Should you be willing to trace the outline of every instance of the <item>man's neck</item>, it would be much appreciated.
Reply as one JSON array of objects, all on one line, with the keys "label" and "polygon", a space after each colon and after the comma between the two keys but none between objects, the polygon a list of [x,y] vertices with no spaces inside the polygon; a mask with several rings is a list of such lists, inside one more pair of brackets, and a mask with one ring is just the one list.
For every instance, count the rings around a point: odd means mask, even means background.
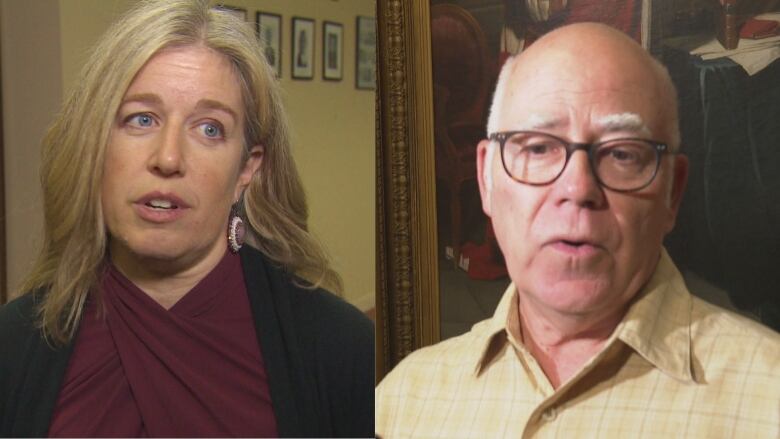
[{"label": "man's neck", "polygon": [[531,354],[537,361],[555,390],[573,376],[592,358],[600,352],[625,314],[625,308],[618,309],[607,315],[599,318],[576,315],[564,315],[546,310],[539,309],[527,300],[520,299],[518,303],[518,309],[522,341]]}]

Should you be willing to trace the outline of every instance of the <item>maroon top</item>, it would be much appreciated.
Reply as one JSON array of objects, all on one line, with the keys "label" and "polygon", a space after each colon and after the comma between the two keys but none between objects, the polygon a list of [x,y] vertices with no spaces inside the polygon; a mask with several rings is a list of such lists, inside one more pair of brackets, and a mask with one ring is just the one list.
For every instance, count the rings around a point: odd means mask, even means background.
[{"label": "maroon top", "polygon": [[277,436],[277,427],[270,396],[267,377],[255,331],[239,256],[228,251],[216,268],[167,311],[132,283],[111,265],[103,279],[102,288],[106,311],[105,318],[99,317],[95,300],[88,300],[50,425],[49,436],[83,437],[88,436],[211,436]]}]

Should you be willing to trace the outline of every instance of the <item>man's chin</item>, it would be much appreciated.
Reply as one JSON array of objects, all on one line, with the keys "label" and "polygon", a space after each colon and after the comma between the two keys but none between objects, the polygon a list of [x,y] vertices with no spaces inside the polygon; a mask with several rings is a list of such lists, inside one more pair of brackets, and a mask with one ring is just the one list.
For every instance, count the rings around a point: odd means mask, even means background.
[{"label": "man's chin", "polygon": [[601,277],[549,279],[541,279],[525,291],[530,294],[545,307],[566,314],[581,314],[585,315],[602,308],[616,298],[610,280]]}]

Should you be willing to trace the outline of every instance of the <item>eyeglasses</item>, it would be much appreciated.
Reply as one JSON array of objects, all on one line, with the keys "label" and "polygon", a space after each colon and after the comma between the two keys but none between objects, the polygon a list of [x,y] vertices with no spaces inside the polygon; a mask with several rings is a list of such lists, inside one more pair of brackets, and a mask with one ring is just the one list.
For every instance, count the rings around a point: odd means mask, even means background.
[{"label": "eyeglasses", "polygon": [[579,149],[585,151],[588,155],[590,165],[596,179],[602,186],[618,192],[630,192],[639,190],[649,185],[655,177],[660,166],[662,154],[671,152],[666,144],[648,140],[635,138],[615,139],[591,144],[587,143],[571,143],[550,134],[530,131],[508,131],[489,134],[489,140],[499,142],[503,167],[512,179],[521,183],[532,185],[545,185],[553,182],[562,174],[572,154]]}]

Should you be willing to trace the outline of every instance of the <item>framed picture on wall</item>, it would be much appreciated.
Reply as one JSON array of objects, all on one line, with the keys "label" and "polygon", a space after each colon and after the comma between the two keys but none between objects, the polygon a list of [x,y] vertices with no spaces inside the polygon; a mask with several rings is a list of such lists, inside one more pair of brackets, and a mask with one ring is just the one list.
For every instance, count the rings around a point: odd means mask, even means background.
[{"label": "framed picture on wall", "polygon": [[281,31],[282,23],[280,15],[271,13],[257,12],[256,17],[257,34],[263,45],[263,50],[267,61],[274,71],[277,78],[281,78],[281,68],[282,64],[281,59]]},{"label": "framed picture on wall", "polygon": [[297,79],[312,79],[314,70],[315,32],[314,34],[315,26],[314,20],[306,18],[292,17],[292,42],[291,65],[292,78]]},{"label": "framed picture on wall", "polygon": [[226,11],[230,13],[243,21],[247,21],[247,13],[246,9],[241,8],[232,6],[224,5],[219,5],[218,8]]},{"label": "framed picture on wall", "polygon": [[376,19],[372,17],[358,16],[356,22],[356,89],[374,90],[376,87]]},{"label": "framed picture on wall", "polygon": [[343,26],[338,23],[325,21],[323,24],[323,78],[327,80],[333,80],[337,81],[342,79],[343,73]]}]

